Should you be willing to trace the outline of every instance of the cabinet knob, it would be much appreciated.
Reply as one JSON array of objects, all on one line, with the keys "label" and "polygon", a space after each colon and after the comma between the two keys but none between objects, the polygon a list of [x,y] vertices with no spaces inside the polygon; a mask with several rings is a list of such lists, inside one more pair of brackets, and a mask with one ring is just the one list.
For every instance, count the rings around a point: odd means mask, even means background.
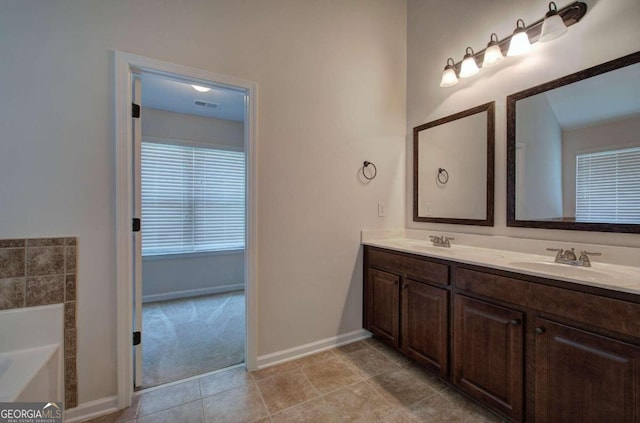
[{"label": "cabinet knob", "polygon": [[402,289],[406,289],[410,286],[408,285],[410,284],[404,283],[402,287],[404,288]]},{"label": "cabinet knob", "polygon": [[545,333],[546,331],[547,330],[543,327],[537,327],[535,330],[536,334],[540,335]]},{"label": "cabinet knob", "polygon": [[519,319],[512,319],[510,322],[511,325],[515,326],[519,326],[521,324],[521,320]]},{"label": "cabinet knob", "polygon": [[393,284],[395,285],[399,285],[397,284],[399,283],[396,279]]}]

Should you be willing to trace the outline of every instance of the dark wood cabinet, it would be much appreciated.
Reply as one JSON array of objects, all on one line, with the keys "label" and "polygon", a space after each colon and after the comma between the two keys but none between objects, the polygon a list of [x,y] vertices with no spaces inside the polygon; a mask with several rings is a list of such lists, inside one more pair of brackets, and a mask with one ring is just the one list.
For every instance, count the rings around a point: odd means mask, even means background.
[{"label": "dark wood cabinet", "polygon": [[454,352],[453,371],[454,384],[471,396],[515,420],[522,420],[523,411],[524,347],[523,313],[461,295],[456,295],[454,299],[454,324],[453,347]]},{"label": "dark wood cabinet", "polygon": [[448,377],[448,300],[449,294],[447,290],[431,286],[405,278],[402,282],[401,296],[402,300],[402,319],[401,346],[404,353],[444,377]]},{"label": "dark wood cabinet", "polygon": [[368,250],[365,256],[367,262],[364,298],[365,302],[364,327],[385,342],[393,346],[446,379],[449,373],[448,356],[449,332],[449,290],[445,287],[449,285],[449,267],[443,264],[394,254],[378,250]]},{"label": "dark wood cabinet", "polygon": [[397,347],[399,346],[399,328],[400,330],[399,307],[400,277],[392,274],[374,269],[370,269],[368,273],[367,288],[365,294],[367,300],[368,322],[368,330],[390,344]]},{"label": "dark wood cabinet", "polygon": [[616,340],[540,318],[536,320],[535,355],[535,421],[539,423],[582,422],[580,423],[611,422],[630,423],[640,421],[640,348],[620,342]]},{"label": "dark wood cabinet", "polygon": [[372,247],[365,247],[364,266],[364,327],[382,340],[432,371],[455,388],[514,422],[558,423],[567,422],[640,422],[640,296],[461,263]]}]

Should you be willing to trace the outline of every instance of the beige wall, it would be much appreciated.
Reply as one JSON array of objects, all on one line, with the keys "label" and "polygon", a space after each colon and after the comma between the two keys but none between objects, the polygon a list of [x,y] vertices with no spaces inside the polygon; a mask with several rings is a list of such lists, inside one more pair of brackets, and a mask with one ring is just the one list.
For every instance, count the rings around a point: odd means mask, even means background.
[{"label": "beige wall", "polygon": [[244,149],[244,127],[242,122],[231,121],[192,115],[181,114],[152,108],[146,108],[143,104],[142,119],[142,136],[176,139],[204,143],[209,143],[221,146],[231,146]]},{"label": "beige wall", "polygon": [[[444,217],[466,219],[479,219],[483,220],[487,218],[486,208],[487,184],[485,178],[487,167],[487,120],[488,112],[484,111],[440,125],[435,126],[419,132],[419,164],[418,184],[420,188],[418,197],[419,205],[418,216]],[[438,172],[440,168],[446,169],[448,180],[444,184],[438,181]],[[443,173],[440,178],[446,178]]]},{"label": "beige wall", "polygon": [[[465,0],[408,0],[407,65],[407,133],[415,126],[491,101],[496,100],[496,173],[495,226],[491,228],[413,222],[411,212],[412,195],[407,195],[406,221],[409,227],[427,229],[436,232],[440,230],[463,231],[474,233],[617,245],[640,246],[639,235],[545,230],[506,227],[506,97],[513,93],[627,54],[640,50],[640,2],[636,0],[586,0],[589,9],[582,21],[571,27],[564,36],[546,44],[535,44],[531,53],[523,57],[508,59],[494,68],[484,69],[477,75],[449,88],[439,88],[440,78],[448,56],[460,61],[468,45],[477,50],[486,46],[491,32],[496,32],[501,38],[511,34],[519,17],[530,23],[544,16],[548,3],[526,0],[483,0],[481,7],[475,7],[476,2]],[[412,170],[411,137],[407,135],[407,194],[412,193]],[[570,2],[560,2],[557,7],[562,7]]]},{"label": "beige wall", "polygon": [[[0,76],[0,127],[3,131],[0,154],[0,239],[76,235],[83,249],[78,262],[78,368],[80,404],[116,394],[115,172],[114,155],[113,50],[119,50],[258,82],[258,292],[258,354],[271,353],[361,328],[361,257],[359,241],[360,229],[404,226],[405,151],[406,9],[405,0],[329,0],[325,1],[257,0],[191,0],[182,2],[150,0],[29,0],[3,2],[0,17]],[[368,185],[360,182],[357,172],[365,159],[376,163],[378,177]],[[377,201],[387,203],[387,217],[377,218]]]},{"label": "beige wall", "polygon": [[143,280],[142,288],[143,302],[157,301],[166,299],[225,292],[244,288],[244,252],[235,253],[210,253],[178,254],[167,256],[157,256],[143,257],[143,264],[142,268]]},{"label": "beige wall", "polygon": [[518,193],[516,218],[520,220],[533,220],[563,217],[562,199],[562,134],[560,126],[545,94],[541,94],[522,99],[516,103],[516,132],[517,148],[521,149],[520,153],[522,160],[517,163],[516,187]]}]

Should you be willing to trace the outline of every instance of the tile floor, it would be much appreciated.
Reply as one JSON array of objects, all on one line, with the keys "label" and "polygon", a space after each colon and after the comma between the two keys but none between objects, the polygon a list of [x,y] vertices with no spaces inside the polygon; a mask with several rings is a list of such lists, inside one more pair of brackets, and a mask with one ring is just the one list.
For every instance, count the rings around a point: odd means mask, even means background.
[{"label": "tile floor", "polygon": [[97,423],[234,422],[269,422],[273,423],[296,422],[361,422],[365,423],[463,422],[467,423],[500,422],[500,418],[453,391],[436,378],[393,350],[374,339],[367,339],[279,365],[248,373],[242,367],[141,394],[130,408],[111,415],[98,418],[90,421]]}]

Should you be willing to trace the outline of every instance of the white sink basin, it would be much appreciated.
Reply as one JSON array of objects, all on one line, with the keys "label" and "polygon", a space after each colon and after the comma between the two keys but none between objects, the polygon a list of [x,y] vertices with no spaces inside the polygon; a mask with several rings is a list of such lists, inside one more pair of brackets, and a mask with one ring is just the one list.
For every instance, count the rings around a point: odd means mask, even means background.
[{"label": "white sink basin", "polygon": [[507,263],[511,266],[518,269],[529,270],[577,280],[581,280],[614,285],[622,287],[627,286],[634,286],[638,285],[637,274],[637,269],[623,266],[619,266],[602,263],[592,263],[592,267],[588,267],[574,266],[552,262],[529,261],[514,261]]},{"label": "white sink basin", "polygon": [[591,267],[572,266],[570,265],[551,262],[531,262],[515,261],[508,264],[517,268],[525,269],[547,273],[555,274],[568,277],[577,277],[581,278],[586,277],[590,277],[606,280],[610,275],[607,273],[599,271]]}]

